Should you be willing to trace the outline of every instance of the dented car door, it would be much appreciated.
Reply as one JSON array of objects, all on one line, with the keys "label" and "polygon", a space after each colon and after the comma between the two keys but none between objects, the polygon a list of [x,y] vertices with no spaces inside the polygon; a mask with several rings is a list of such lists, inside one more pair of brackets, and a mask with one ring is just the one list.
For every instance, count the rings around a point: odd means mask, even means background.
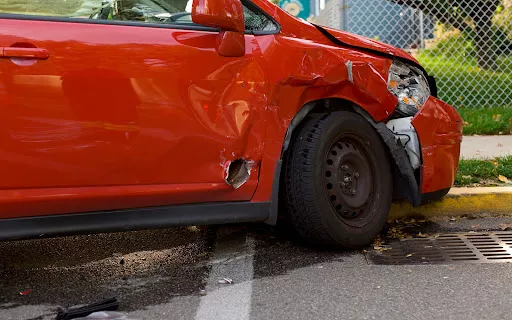
[{"label": "dented car door", "polygon": [[[13,56],[0,58],[0,105],[2,109],[0,132],[5,137],[0,156],[0,189],[89,187],[93,193],[102,193],[111,185],[132,192],[151,190],[153,194],[141,200],[123,202],[122,206],[149,205],[228,200],[250,200],[257,184],[257,170],[261,159],[266,99],[265,75],[260,65],[261,54],[254,35],[245,35],[246,54],[240,57],[222,57],[215,51],[215,41],[218,31],[199,27],[186,29],[106,24],[88,24],[54,21],[31,21],[3,19],[0,34],[0,46],[9,49]],[[230,163],[238,158],[250,174],[238,190],[225,182]],[[20,56],[25,48],[48,53],[45,57]],[[105,207],[105,202],[89,208]]]}]

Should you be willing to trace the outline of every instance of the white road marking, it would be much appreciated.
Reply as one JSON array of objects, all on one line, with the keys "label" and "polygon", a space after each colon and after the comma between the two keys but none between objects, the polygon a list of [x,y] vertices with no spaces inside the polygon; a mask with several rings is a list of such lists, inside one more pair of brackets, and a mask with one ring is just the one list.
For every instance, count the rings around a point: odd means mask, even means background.
[{"label": "white road marking", "polygon": [[[200,304],[194,320],[246,320],[250,319],[252,289],[253,271],[254,241],[248,237],[243,236],[239,233],[226,236],[218,237],[214,250],[211,269],[206,288],[206,295],[201,298]],[[218,282],[224,278],[228,278],[233,280],[233,284],[222,284]]]}]

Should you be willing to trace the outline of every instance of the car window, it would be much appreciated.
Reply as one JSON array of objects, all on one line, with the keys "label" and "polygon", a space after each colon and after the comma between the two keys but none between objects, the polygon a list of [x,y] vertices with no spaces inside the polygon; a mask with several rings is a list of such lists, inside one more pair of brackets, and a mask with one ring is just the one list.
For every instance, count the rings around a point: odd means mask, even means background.
[{"label": "car window", "polygon": [[[2,0],[0,3],[0,13],[5,13],[82,19],[127,21],[136,22],[194,25],[192,21],[190,13],[192,0]],[[247,31],[270,31],[277,30],[276,24],[269,18],[255,8],[250,9],[244,4],[245,23]]]},{"label": "car window", "polygon": [[181,19],[185,10],[187,4],[187,0],[4,0],[0,2],[0,12],[5,13],[61,17],[83,19],[128,21],[158,23],[171,23],[178,19],[182,23],[191,23],[191,19]]},{"label": "car window", "polygon": [[245,29],[248,31],[273,31],[277,30],[277,25],[269,18],[261,12],[255,8],[253,10],[249,9],[247,5],[244,4],[244,9]]}]

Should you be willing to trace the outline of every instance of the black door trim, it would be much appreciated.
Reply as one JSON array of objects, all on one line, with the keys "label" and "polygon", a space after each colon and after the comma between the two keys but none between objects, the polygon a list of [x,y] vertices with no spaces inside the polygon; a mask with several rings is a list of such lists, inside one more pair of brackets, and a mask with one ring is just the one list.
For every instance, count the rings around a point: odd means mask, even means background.
[{"label": "black door trim", "polygon": [[97,212],[66,214],[18,218],[0,219],[0,240],[12,240],[91,233],[137,230],[161,228],[180,226],[257,222],[263,222],[268,219],[270,211],[270,202],[261,202],[257,203],[247,202],[229,202],[227,203],[208,203],[144,208]]}]

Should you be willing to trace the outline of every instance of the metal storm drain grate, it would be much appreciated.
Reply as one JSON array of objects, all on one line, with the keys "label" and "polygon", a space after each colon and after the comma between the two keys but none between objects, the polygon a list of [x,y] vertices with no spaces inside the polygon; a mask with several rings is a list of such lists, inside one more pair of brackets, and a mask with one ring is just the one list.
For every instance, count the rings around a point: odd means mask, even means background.
[{"label": "metal storm drain grate", "polygon": [[487,232],[485,233],[457,233],[440,235],[436,237],[428,238],[416,238],[397,240],[392,242],[386,247],[384,251],[371,251],[366,253],[367,260],[371,264],[389,265],[402,264],[443,264],[466,263],[485,263],[512,262],[512,232]]}]

